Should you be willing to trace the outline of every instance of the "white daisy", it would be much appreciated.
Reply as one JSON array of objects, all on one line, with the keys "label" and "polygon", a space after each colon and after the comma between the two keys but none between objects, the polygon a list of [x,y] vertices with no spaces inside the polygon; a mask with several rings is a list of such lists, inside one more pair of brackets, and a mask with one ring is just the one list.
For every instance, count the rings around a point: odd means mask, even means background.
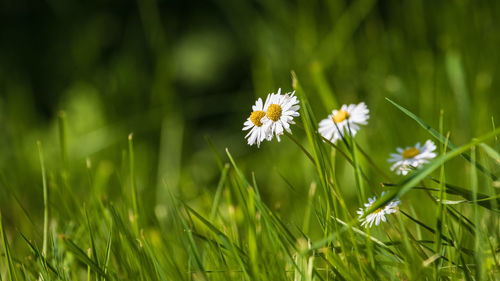
[{"label": "white daisy", "polygon": [[274,134],[280,142],[280,138],[279,136],[283,134],[285,130],[291,134],[290,124],[295,124],[293,118],[300,115],[298,111],[301,106],[298,105],[299,101],[295,95],[294,97],[294,92],[283,95],[280,94],[281,90],[280,88],[276,94],[273,93],[267,98],[263,108],[266,108],[266,116],[269,121],[263,126],[267,127],[267,140],[271,140]]},{"label": "white daisy", "polygon": [[[256,143],[259,148],[261,142],[267,137],[266,131],[268,130],[267,126],[264,126],[265,123],[269,122],[268,118],[266,117],[266,113],[267,107],[265,107],[260,97],[252,107],[252,112],[245,122],[244,121],[244,126],[242,130],[247,131],[245,130],[250,130],[246,136],[249,145],[252,145]],[[269,94],[266,101],[266,104],[269,99]]]},{"label": "white daisy", "polygon": [[391,168],[392,171],[396,170],[396,174],[405,175],[412,169],[417,168],[430,161],[429,160],[436,157],[436,153],[432,152],[436,149],[436,145],[431,140],[427,140],[422,147],[419,142],[413,147],[406,147],[405,149],[397,147],[397,153],[391,153],[387,162],[394,163]]},{"label": "white daisy", "polygon": [[[381,221],[386,222],[385,216],[392,213],[396,213],[398,209],[398,205],[402,202],[397,199],[390,202],[384,206],[367,215],[366,217],[361,219],[361,226],[365,226],[365,228],[372,227],[374,222],[377,227]],[[375,196],[368,199],[369,202],[364,204],[365,209],[361,208],[356,212],[361,218],[363,216],[364,212],[370,208],[376,200],[378,198]],[[383,196],[385,192],[382,192],[381,197]]]},{"label": "white daisy", "polygon": [[359,129],[360,129],[360,125],[366,125],[369,118],[369,111],[365,103],[362,102],[358,104],[342,105],[341,110],[333,110],[331,115],[330,113],[327,118],[320,121],[319,126],[318,132],[325,138],[329,140],[334,143],[343,137],[345,132],[349,129],[350,135],[354,137]]}]

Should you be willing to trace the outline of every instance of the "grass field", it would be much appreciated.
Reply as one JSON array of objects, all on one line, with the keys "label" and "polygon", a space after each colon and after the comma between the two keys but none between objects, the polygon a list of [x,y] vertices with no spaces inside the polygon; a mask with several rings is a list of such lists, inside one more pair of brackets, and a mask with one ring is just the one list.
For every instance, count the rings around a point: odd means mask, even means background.
[{"label": "grass field", "polygon": [[[0,46],[0,280],[452,280],[500,280],[500,158],[499,125],[500,2],[452,1],[277,1],[217,0],[202,2],[139,0],[131,3],[107,2],[50,1],[43,3],[0,4],[0,32],[6,39]],[[250,115],[255,101],[281,88],[283,93],[295,91],[300,109],[289,134],[249,147],[242,126]],[[333,144],[318,133],[318,123],[343,105],[363,103],[369,108],[369,118],[354,137],[348,134]],[[435,157],[404,175],[391,171],[390,154],[429,140],[436,144]],[[400,200],[380,224],[365,227],[364,221]],[[377,200],[364,207],[375,195]]]}]

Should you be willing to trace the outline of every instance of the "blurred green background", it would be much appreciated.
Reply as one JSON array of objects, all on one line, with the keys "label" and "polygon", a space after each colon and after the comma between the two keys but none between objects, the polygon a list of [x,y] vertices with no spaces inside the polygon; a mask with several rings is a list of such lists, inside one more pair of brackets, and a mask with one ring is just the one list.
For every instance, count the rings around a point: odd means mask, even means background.
[{"label": "blurred green background", "polygon": [[[371,111],[369,123],[356,137],[362,147],[389,173],[388,154],[398,146],[406,146],[429,139],[427,133],[384,100],[389,97],[416,113],[437,129],[440,109],[445,111],[445,131],[450,131],[453,142],[461,144],[492,129],[492,117],[497,117],[500,106],[498,71],[500,64],[500,1],[380,1],[368,0],[346,1],[249,1],[245,0],[175,1],[77,1],[73,0],[17,1],[2,0],[0,6],[0,203],[7,225],[29,233],[33,231],[28,219],[40,227],[43,213],[41,173],[36,141],[42,141],[51,191],[51,204],[64,207],[56,210],[64,218],[63,208],[79,208],[94,197],[118,203],[128,197],[128,166],[124,160],[128,133],[134,134],[138,190],[141,206],[151,219],[165,211],[168,190],[198,209],[208,211],[219,176],[217,161],[205,138],[209,137],[225,163],[225,147],[229,149],[247,175],[254,171],[266,202],[291,220],[302,211],[304,197],[315,178],[314,169],[296,146],[288,139],[264,143],[260,149],[247,146],[241,129],[255,99],[278,90],[291,91],[291,70],[295,71],[311,102],[318,121],[341,104],[365,101]],[[61,153],[57,121],[63,110],[67,119],[68,162]],[[354,198],[352,172],[340,160],[338,173],[347,196]],[[65,184],[73,191],[72,202],[61,188]],[[305,136],[298,126],[292,128],[299,141]],[[461,183],[460,172],[448,181]],[[454,166],[453,161],[446,169],[463,169],[463,164]],[[66,172],[66,177],[58,177],[61,170]]]}]

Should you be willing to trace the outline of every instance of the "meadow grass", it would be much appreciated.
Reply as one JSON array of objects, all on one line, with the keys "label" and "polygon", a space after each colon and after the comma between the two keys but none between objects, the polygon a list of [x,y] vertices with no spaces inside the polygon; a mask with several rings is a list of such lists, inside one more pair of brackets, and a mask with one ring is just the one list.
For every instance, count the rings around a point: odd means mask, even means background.
[{"label": "meadow grass", "polygon": [[[500,39],[496,30],[500,5],[459,1],[452,4],[433,1],[383,2],[370,0],[318,2],[314,1],[210,1],[223,20],[206,28],[177,35],[175,28],[166,30],[157,2],[138,0],[139,12],[124,23],[123,48],[109,61],[102,59],[109,50],[96,47],[89,38],[106,37],[108,18],[75,17],[75,42],[55,41],[52,49],[62,51],[54,68],[61,72],[80,66],[64,92],[65,100],[53,106],[64,110],[46,122],[39,122],[23,76],[0,65],[0,109],[0,124],[4,133],[0,139],[0,280],[402,280],[498,280],[500,261],[499,195],[500,129],[495,126],[499,104],[497,70]],[[290,135],[286,133],[281,142],[266,142],[258,149],[246,146],[241,127],[250,107],[251,91],[258,98],[276,89],[295,90],[302,108]],[[356,136],[332,144],[318,133],[318,120],[343,104],[365,101],[370,110],[370,121]],[[426,139],[432,139],[438,146],[436,159],[403,177],[393,174],[386,159],[391,150]],[[369,228],[363,227],[356,211],[374,195],[379,199],[365,212],[365,216],[397,198],[402,201],[397,212],[387,216],[388,222]],[[245,77],[228,75],[217,67],[237,56],[249,59]],[[214,75],[224,87],[209,88]],[[219,43],[236,42],[230,48]]]},{"label": "meadow grass", "polygon": [[[387,107],[397,107],[403,115],[412,119],[440,144],[440,155],[424,166],[399,179],[387,175],[354,139],[346,135],[345,142],[330,143],[317,133],[316,121],[306,95],[294,73],[293,84],[301,104],[300,121],[294,130],[303,130],[306,136],[304,143],[287,134],[316,172],[303,203],[305,208],[301,223],[288,221],[262,199],[257,175],[239,169],[239,162],[227,148],[222,156],[214,146],[214,158],[220,171],[220,178],[209,207],[198,209],[169,192],[165,209],[157,208],[154,217],[148,217],[144,212],[146,201],[140,200],[135,181],[135,151],[132,133],[128,138],[128,150],[123,152],[125,165],[119,203],[108,201],[100,188],[96,187],[103,177],[88,164],[89,193],[83,201],[69,188],[72,174],[65,165],[51,173],[49,185],[43,145],[38,143],[43,198],[43,227],[39,229],[29,213],[25,213],[27,220],[32,222],[33,234],[29,237],[15,222],[9,238],[2,223],[2,280],[298,280],[418,280],[437,279],[494,280],[498,278],[498,196],[493,188],[491,193],[479,192],[479,179],[494,187],[498,182],[496,176],[477,159],[478,150],[485,152],[487,163],[498,163],[500,156],[488,143],[500,133],[497,128],[460,146],[454,145],[443,133],[442,116],[438,131],[427,125],[425,121],[394,101],[387,99]],[[364,215],[371,213],[397,197],[403,200],[398,213],[389,217],[388,224],[366,228],[360,226],[360,219],[345,198],[343,184],[336,175],[336,162],[345,162],[352,170],[359,206],[366,201],[367,194],[379,193],[373,184],[382,185],[386,193],[369,208]],[[459,157],[470,172],[470,182],[460,186],[448,184],[445,167],[448,161]],[[64,164],[68,161],[65,140],[66,126],[65,114],[59,116],[60,159]],[[427,204],[426,208],[435,213],[435,218],[423,221],[414,207],[420,204]],[[430,200],[420,202],[404,199],[409,192],[422,194]],[[291,192],[299,188],[288,182]],[[311,231],[312,224],[318,231]]]}]

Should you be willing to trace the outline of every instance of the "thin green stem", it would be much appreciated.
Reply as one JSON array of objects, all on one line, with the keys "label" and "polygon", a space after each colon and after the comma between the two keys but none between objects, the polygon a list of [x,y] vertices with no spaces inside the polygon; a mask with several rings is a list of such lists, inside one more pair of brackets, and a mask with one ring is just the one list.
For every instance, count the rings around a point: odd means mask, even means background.
[{"label": "thin green stem", "polygon": [[129,169],[130,175],[131,191],[132,195],[133,213],[133,223],[135,227],[136,235],[138,234],[138,217],[139,219],[138,210],[137,193],[135,179],[135,165],[133,143],[133,135],[131,132],[128,137],[129,159]]},{"label": "thin green stem", "polygon": [[43,194],[44,216],[44,221],[42,249],[42,254],[45,258],[47,255],[48,240],[49,218],[49,213],[48,194],[48,190],[46,174],[42,145],[40,141],[37,141],[40,163],[41,167],[42,179]]},{"label": "thin green stem", "polygon": [[[440,188],[438,206],[436,216],[437,217],[436,224],[436,228],[437,234],[435,237],[434,253],[439,254],[445,249],[442,249],[442,235],[445,215],[446,207],[445,209],[443,203],[446,198],[446,192],[445,175],[444,162],[440,168]],[[434,266],[435,274],[435,279],[438,280],[439,278],[439,265],[438,261],[442,262],[438,259]],[[443,111],[441,111],[440,118],[439,126],[440,134],[443,134]],[[441,146],[441,154],[446,154],[447,149],[448,141],[444,141],[446,142]],[[449,132],[446,137],[446,140],[449,140]]]},{"label": "thin green stem", "polygon": [[7,260],[8,268],[9,280],[12,281],[17,281],[17,277],[14,265],[12,256],[11,255],[9,244],[6,235],[3,223],[3,220],[1,210],[0,213],[0,233],[2,241],[4,248],[4,254]]},{"label": "thin green stem", "polygon": [[366,194],[365,190],[364,183],[361,178],[361,174],[362,174],[360,165],[358,159],[356,155],[356,145],[354,145],[354,139],[351,133],[350,134],[351,130],[349,124],[350,123],[346,123],[348,124],[347,133],[349,137],[351,156],[353,161],[353,165],[355,174],[355,178],[356,186],[358,187],[359,193],[360,205],[362,205],[366,200]]},{"label": "thin green stem", "polygon": [[60,144],[60,148],[61,158],[63,162],[64,166],[62,167],[67,167],[68,161],[67,140],[67,127],[66,114],[64,111],[60,111],[58,117],[59,140]]},{"label": "thin green stem", "polygon": [[[474,237],[474,253],[476,265],[476,269],[475,273],[476,277],[476,280],[483,280],[484,276],[483,271],[483,256],[481,244],[481,233],[478,231]],[[471,185],[473,201],[474,224],[478,227],[480,226],[479,210],[477,201],[478,197],[478,184],[476,168],[475,166],[471,166]],[[476,160],[476,146],[471,146],[471,158],[473,164]]]}]

